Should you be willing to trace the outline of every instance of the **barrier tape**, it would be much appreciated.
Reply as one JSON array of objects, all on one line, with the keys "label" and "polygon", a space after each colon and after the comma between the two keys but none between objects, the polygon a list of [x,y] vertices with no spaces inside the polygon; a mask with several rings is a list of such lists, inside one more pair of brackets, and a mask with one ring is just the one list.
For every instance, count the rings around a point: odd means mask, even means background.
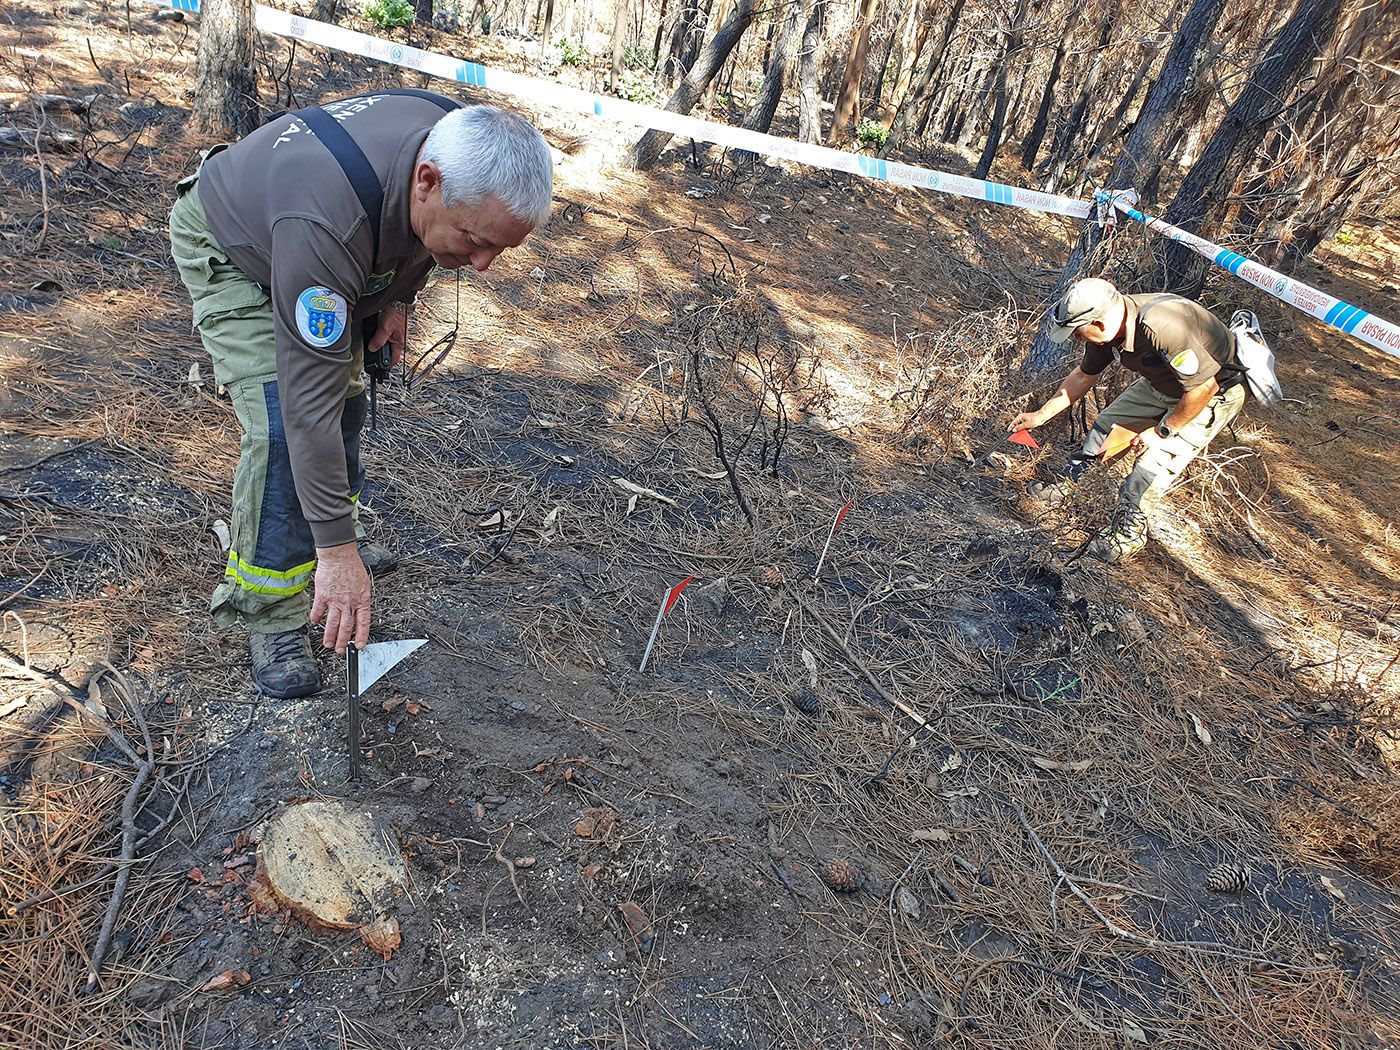
[{"label": "barrier tape", "polygon": [[1278,299],[1365,343],[1396,357],[1400,357],[1400,326],[1228,249],[1136,209],[1121,195],[1099,191],[1095,199],[1111,203],[1116,209],[1153,232],[1183,245],[1230,273]]},{"label": "barrier tape", "polygon": [[[565,109],[623,123],[885,182],[915,187],[1008,206],[1089,220],[1095,209],[1095,203],[847,152],[721,124],[498,69],[401,44],[258,4],[254,5],[254,24],[262,31],[358,55],[553,108]],[[1386,353],[1400,357],[1400,326],[1136,209],[1119,196],[1100,191],[1095,201],[1108,203],[1152,231],[1178,242],[1270,295]],[[201,0],[146,0],[156,5],[198,14]]]},{"label": "barrier tape", "polygon": [[[998,204],[1086,219],[1093,209],[1091,202],[894,162],[743,129],[561,85],[389,41],[258,4],[254,6],[254,24],[262,31],[355,54],[544,106],[568,110],[649,129],[886,182],[922,188]],[[154,4],[198,14],[200,0],[148,0]]]}]

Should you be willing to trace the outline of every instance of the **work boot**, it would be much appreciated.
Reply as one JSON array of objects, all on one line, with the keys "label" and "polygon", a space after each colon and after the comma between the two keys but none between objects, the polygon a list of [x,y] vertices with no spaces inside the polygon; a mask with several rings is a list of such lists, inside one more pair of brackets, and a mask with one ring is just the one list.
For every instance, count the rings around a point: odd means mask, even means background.
[{"label": "work boot", "polygon": [[388,549],[366,540],[359,540],[358,549],[365,568],[372,577],[378,577],[393,572],[399,565],[398,556]]},{"label": "work boot", "polygon": [[1109,531],[1098,534],[1091,540],[1086,549],[1087,553],[1109,564],[1121,564],[1131,559],[1141,552],[1147,546],[1148,532],[1145,521],[1121,524]]},{"label": "work boot", "polygon": [[311,695],[322,687],[319,667],[312,653],[308,631],[304,627],[296,630],[263,634],[253,632],[250,636],[251,664],[254,681],[260,692],[273,698],[286,699]]},{"label": "work boot", "polygon": [[1059,478],[1054,481],[1048,482],[1037,480],[1031,481],[1027,487],[1027,492],[1031,497],[1047,507],[1054,507],[1064,502],[1074,492],[1074,482],[1066,478]]}]

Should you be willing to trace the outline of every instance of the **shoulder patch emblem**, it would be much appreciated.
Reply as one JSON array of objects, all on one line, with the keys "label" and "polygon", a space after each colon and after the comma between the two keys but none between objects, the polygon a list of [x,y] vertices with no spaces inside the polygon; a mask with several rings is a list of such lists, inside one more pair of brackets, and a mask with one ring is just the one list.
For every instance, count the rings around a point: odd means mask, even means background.
[{"label": "shoulder patch emblem", "polygon": [[305,289],[298,297],[296,307],[296,328],[300,337],[313,347],[323,348],[333,345],[345,330],[348,314],[348,307],[344,297],[326,287],[313,286]]},{"label": "shoulder patch emblem", "polygon": [[1169,359],[1170,366],[1178,373],[1184,376],[1195,376],[1199,370],[1200,364],[1198,356],[1194,349],[1187,349],[1176,354]]}]

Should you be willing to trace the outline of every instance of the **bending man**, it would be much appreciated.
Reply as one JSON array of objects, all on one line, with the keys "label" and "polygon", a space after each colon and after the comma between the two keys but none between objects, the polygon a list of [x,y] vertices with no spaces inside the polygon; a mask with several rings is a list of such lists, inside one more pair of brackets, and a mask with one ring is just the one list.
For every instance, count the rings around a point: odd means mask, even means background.
[{"label": "bending man", "polygon": [[1031,482],[1030,494],[1049,504],[1060,502],[1102,450],[1114,425],[1136,432],[1138,455],[1132,471],[1121,486],[1115,526],[1094,538],[1088,551],[1109,562],[1126,560],[1145,548],[1148,532],[1148,512],[1191,462],[1240,411],[1245,397],[1244,371],[1236,364],[1234,338],[1226,326],[1200,304],[1173,294],[1122,295],[1110,282],[1092,277],[1075,283],[1052,311],[1050,339],[1061,344],[1072,336],[1085,344],[1081,362],[1040,409],[1019,414],[1008,427],[1011,432],[1040,426],[1086,396],[1110,364],[1116,362],[1141,376],[1099,414],[1081,449],[1071,455],[1056,482]]},{"label": "bending man", "polygon": [[540,133],[520,117],[488,106],[467,107],[426,91],[385,91],[334,102],[277,118],[235,145],[212,148],[197,174],[180,182],[171,218],[172,248],[218,383],[227,388],[243,433],[234,483],[231,540],[225,576],[210,604],[219,625],[241,622],[250,630],[252,674],[262,693],[281,698],[309,695],[321,687],[306,624],[325,622],[323,642],[342,652],[349,641],[366,645],[371,621],[369,572],[392,568],[392,554],[364,542],[355,509],[364,478],[359,461],[359,434],[366,412],[364,353],[390,345],[394,363],[403,355],[408,310],[434,267],[487,269],[501,252],[519,245],[550,213],[553,161]]}]

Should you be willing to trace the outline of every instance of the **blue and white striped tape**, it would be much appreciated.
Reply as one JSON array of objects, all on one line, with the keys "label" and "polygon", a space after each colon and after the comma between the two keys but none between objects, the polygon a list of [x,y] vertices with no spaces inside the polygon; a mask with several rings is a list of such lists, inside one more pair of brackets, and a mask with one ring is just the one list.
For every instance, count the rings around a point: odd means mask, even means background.
[{"label": "blue and white striped tape", "polygon": [[1400,357],[1400,326],[1246,257],[1136,209],[1126,195],[1100,191],[1095,197],[1100,201],[1110,202],[1114,207],[1153,232],[1182,244],[1228,272],[1280,300],[1392,356]]},{"label": "blue and white striped tape", "polygon": [[[1093,212],[1090,202],[875,158],[734,127],[565,86],[541,78],[525,76],[393,42],[265,6],[254,5],[255,26],[263,31],[355,54],[543,106],[564,109],[698,140],[890,183],[909,185],[984,201],[1085,219]],[[147,0],[155,4],[198,13],[199,0]]]},{"label": "blue and white striped tape", "polygon": [[[908,185],[996,204],[1089,219],[1095,203],[824,147],[708,121],[581,90],[396,43],[258,4],[254,8],[255,26],[266,32],[355,54],[548,107],[574,111],[627,124],[895,184]],[[1095,195],[1153,231],[1183,244],[1269,294],[1378,349],[1400,358],[1400,326],[1133,208],[1125,196],[1101,192]],[[200,0],[145,0],[194,14],[200,10]]]}]

